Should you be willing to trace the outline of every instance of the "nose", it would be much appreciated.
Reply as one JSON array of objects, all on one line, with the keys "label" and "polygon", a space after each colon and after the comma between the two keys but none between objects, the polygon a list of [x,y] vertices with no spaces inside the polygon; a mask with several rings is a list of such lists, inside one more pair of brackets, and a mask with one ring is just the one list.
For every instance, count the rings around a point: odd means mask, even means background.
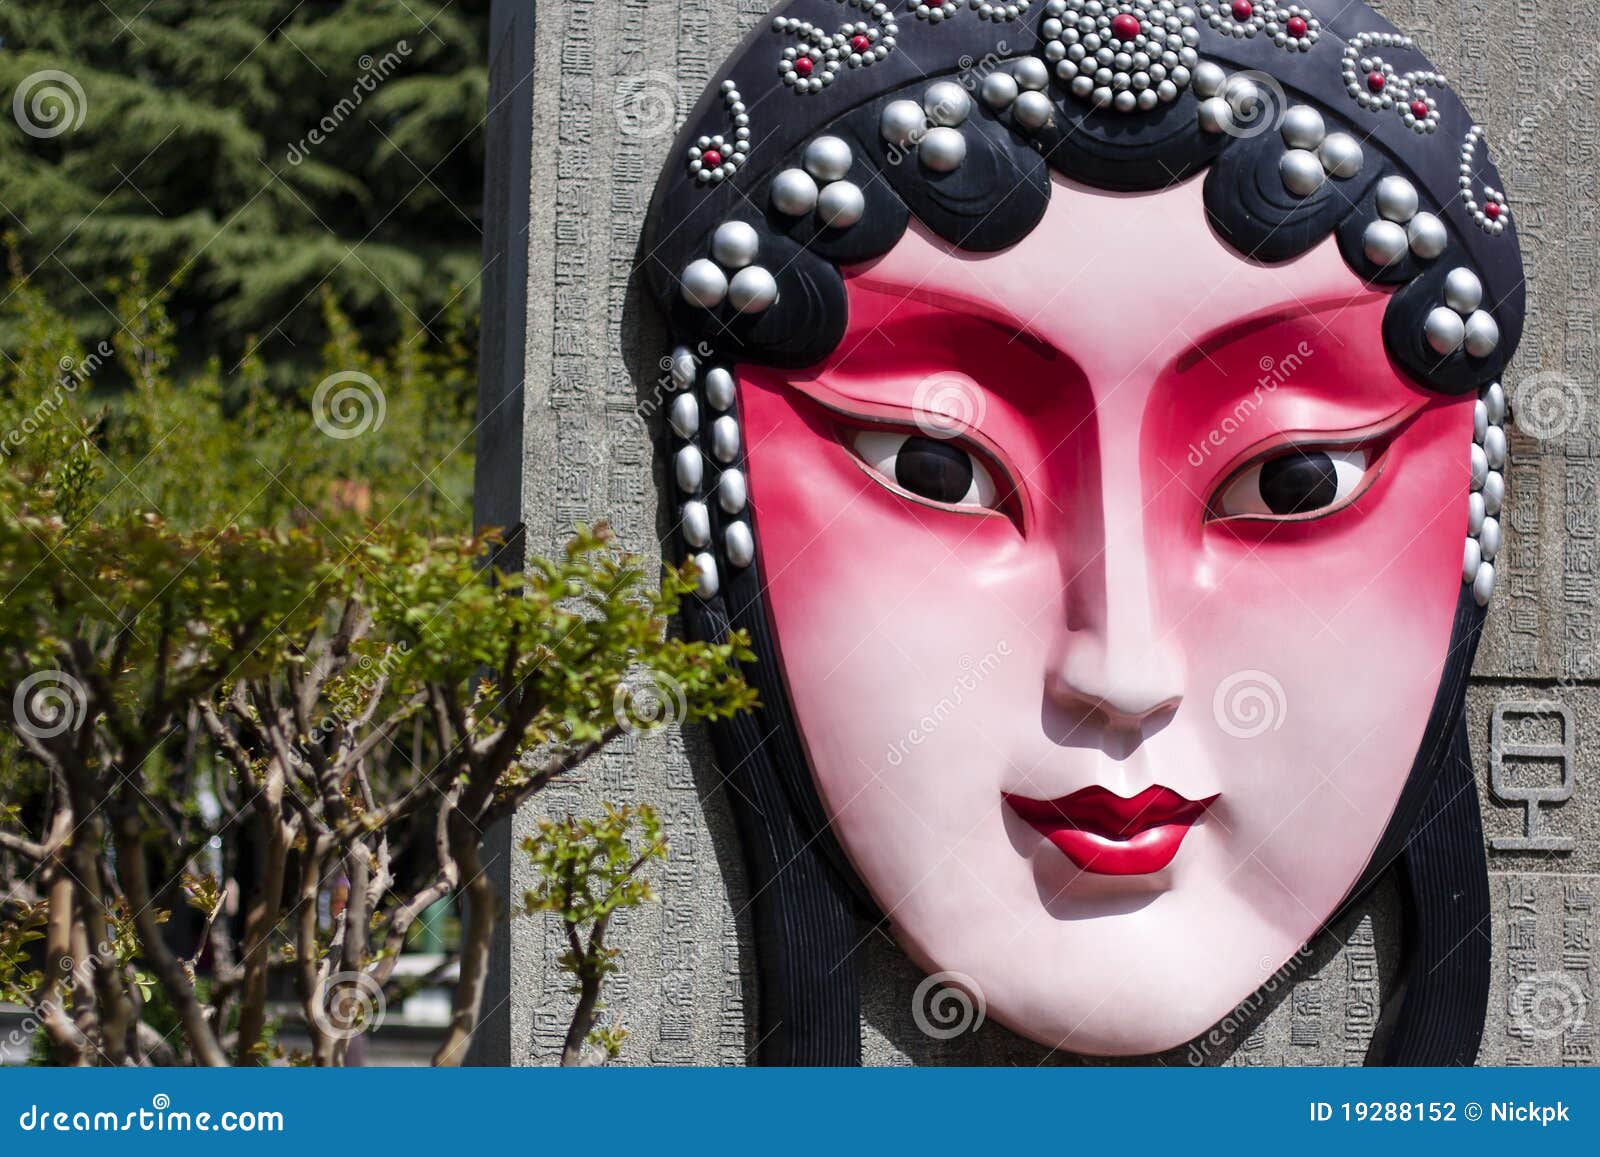
[{"label": "nose", "polygon": [[1175,711],[1182,699],[1181,679],[1171,649],[1152,639],[1136,645],[1126,636],[1113,635],[1108,641],[1074,632],[1066,651],[1047,678],[1047,693],[1053,702],[1076,713],[1097,718],[1101,726],[1120,731],[1138,731],[1152,718]]},{"label": "nose", "polygon": [[[1076,525],[1066,530],[1060,551],[1066,619],[1047,678],[1046,694],[1055,703],[1078,715],[1095,716],[1103,727],[1134,733],[1155,717],[1174,711],[1183,699],[1185,666],[1174,632],[1162,622],[1158,584],[1164,573],[1152,560],[1150,516],[1136,462],[1119,469],[1107,462],[1100,483],[1099,509],[1080,510]],[[1100,522],[1099,536],[1088,534],[1085,522]],[[1097,536],[1101,547],[1096,554],[1084,550]]]}]

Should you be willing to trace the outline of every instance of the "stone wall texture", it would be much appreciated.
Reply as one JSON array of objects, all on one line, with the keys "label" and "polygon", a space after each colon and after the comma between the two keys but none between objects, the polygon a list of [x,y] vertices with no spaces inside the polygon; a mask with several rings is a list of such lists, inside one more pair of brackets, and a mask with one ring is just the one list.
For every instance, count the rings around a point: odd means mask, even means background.
[{"label": "stone wall texture", "polygon": [[[1513,434],[1507,546],[1469,701],[1471,737],[1490,849],[1495,983],[1481,1063],[1595,1064],[1594,1009],[1551,1033],[1518,1004],[1533,984],[1545,1001],[1591,1001],[1600,960],[1600,680],[1595,679],[1600,467],[1596,278],[1600,274],[1599,51],[1589,33],[1593,11],[1574,0],[1384,0],[1377,7],[1418,41],[1476,112],[1512,196],[1529,273],[1529,325],[1507,393],[1544,374],[1551,389],[1580,397],[1588,412],[1554,438]],[[632,280],[650,189],[679,125],[723,57],[768,10],[765,0],[522,0],[498,5],[491,173],[486,336],[485,398],[493,429],[480,470],[484,522],[522,523],[530,552],[555,550],[575,521],[608,517],[628,548],[657,559],[666,528],[656,501],[662,454],[639,410],[658,375],[666,338]],[[615,929],[626,967],[609,992],[610,1013],[630,1031],[622,1059],[633,1064],[744,1064],[754,1045],[754,974],[737,849],[722,788],[703,735],[673,731],[619,746],[591,764],[584,778],[549,791],[516,823],[518,838],[538,814],[593,810],[601,800],[652,802],[668,825],[672,857],[657,876],[661,898]],[[1166,1063],[1361,1064],[1393,966],[1397,928],[1394,897],[1380,893],[1212,1045],[1160,1058]],[[490,1063],[547,1064],[558,1055],[573,1000],[553,962],[559,947],[555,925],[517,918],[500,944],[480,1059]],[[919,974],[883,933],[865,929],[865,1051],[869,1064],[1066,1062],[992,1024],[946,1042],[918,1032],[911,1011]],[[516,856],[501,856],[501,883],[516,897],[525,883]]]}]

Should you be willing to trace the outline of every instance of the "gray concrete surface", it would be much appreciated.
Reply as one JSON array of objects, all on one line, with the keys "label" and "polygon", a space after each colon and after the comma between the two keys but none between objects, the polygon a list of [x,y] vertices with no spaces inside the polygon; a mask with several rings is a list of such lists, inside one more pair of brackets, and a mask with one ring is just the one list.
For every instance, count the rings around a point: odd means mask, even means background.
[{"label": "gray concrete surface", "polygon": [[[1379,9],[1417,38],[1478,114],[1512,195],[1529,269],[1529,327],[1509,387],[1557,372],[1581,386],[1590,409],[1584,421],[1556,440],[1514,435],[1508,548],[1469,703],[1472,738],[1491,850],[1496,984],[1482,1062],[1594,1064],[1593,1009],[1576,1026],[1552,1034],[1518,1001],[1536,991],[1548,1005],[1591,998],[1599,959],[1594,905],[1600,893],[1600,686],[1595,682],[1596,533],[1600,526],[1600,398],[1596,398],[1597,109],[1591,11],[1573,0],[1534,4],[1384,0]],[[485,397],[501,403],[520,386],[519,431],[497,427],[485,441],[484,479],[497,519],[519,507],[530,551],[553,550],[574,521],[608,516],[629,548],[657,558],[663,526],[654,483],[662,464],[635,412],[666,340],[629,281],[639,229],[655,176],[680,120],[726,52],[767,10],[766,0],[564,0],[502,4],[497,84],[513,86],[532,63],[531,116],[499,109],[490,138],[502,147],[518,132],[531,134],[527,160],[498,165],[488,199],[515,223],[490,232],[509,264],[487,285],[496,352],[523,331],[521,371],[499,352],[486,366]],[[623,1058],[631,1064],[743,1063],[753,1045],[754,985],[732,825],[702,736],[672,733],[609,752],[582,780],[549,793],[517,821],[520,832],[539,814],[594,808],[601,799],[652,801],[666,818],[674,854],[659,880],[662,899],[617,929],[627,968],[611,991],[611,1010],[631,1032]],[[1379,895],[1204,1058],[1204,1063],[1355,1064],[1365,1055],[1377,1000],[1392,971],[1397,926],[1393,898]],[[556,1057],[570,1008],[551,927],[517,919],[500,948],[481,1058],[490,1063],[543,1064]],[[870,934],[865,1040],[869,1064],[1062,1062],[992,1024],[949,1043],[930,1041],[910,1021],[917,972],[882,935]],[[1517,715],[1516,704],[1559,704],[1576,727],[1569,755],[1504,755],[1490,785],[1492,717],[1500,710],[1506,743],[1563,745],[1560,714]],[[1529,796],[1538,796],[1535,838],[1569,850],[1527,851]],[[522,874],[511,856],[502,885],[519,895]],[[495,301],[521,292],[518,262],[526,262],[526,302]],[[1189,1064],[1195,1057],[1180,1049],[1162,1062]]]}]

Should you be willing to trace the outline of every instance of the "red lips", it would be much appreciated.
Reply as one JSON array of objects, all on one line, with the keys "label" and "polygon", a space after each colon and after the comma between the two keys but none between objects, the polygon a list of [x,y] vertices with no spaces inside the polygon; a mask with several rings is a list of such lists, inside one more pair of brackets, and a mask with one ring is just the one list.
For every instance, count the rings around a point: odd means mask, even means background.
[{"label": "red lips", "polygon": [[1159,871],[1170,864],[1193,824],[1218,797],[1195,802],[1157,784],[1128,799],[1095,785],[1055,800],[1045,801],[1007,793],[1003,797],[1011,808],[1082,870],[1107,875],[1139,875]]}]

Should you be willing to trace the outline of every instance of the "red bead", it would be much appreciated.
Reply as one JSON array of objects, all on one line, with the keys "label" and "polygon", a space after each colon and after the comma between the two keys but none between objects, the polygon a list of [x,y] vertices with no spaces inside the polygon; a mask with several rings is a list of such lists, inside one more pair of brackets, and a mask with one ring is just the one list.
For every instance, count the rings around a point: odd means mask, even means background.
[{"label": "red bead", "polygon": [[1500,217],[1502,210],[1501,205],[1495,201],[1490,201],[1485,205],[1484,210],[1487,217],[1491,220],[1496,220]]},{"label": "red bead", "polygon": [[803,77],[809,77],[814,70],[814,61],[808,56],[801,56],[795,62],[794,67],[797,74]]},{"label": "red bead", "polygon": [[1235,20],[1242,22],[1249,20],[1253,14],[1253,4],[1248,0],[1232,0],[1231,11]]},{"label": "red bead", "polygon": [[1419,120],[1426,119],[1430,112],[1429,105],[1423,100],[1419,99],[1411,102],[1410,109],[1414,117]]},{"label": "red bead", "polygon": [[1141,27],[1139,19],[1130,13],[1121,13],[1112,20],[1111,31],[1116,38],[1123,41],[1131,40],[1139,34]]},{"label": "red bead", "polygon": [[704,151],[701,158],[703,166],[707,168],[714,169],[720,167],[723,162],[723,157],[720,151],[713,148]]},{"label": "red bead", "polygon": [[850,44],[854,52],[859,54],[863,54],[870,50],[872,43],[869,37],[864,34],[857,34],[851,38]]},{"label": "red bead", "polygon": [[1308,22],[1303,18],[1298,16],[1291,16],[1287,22],[1287,30],[1292,37],[1299,38],[1305,37],[1309,30]]},{"label": "red bead", "polygon": [[1375,93],[1381,93],[1386,86],[1386,77],[1380,72],[1375,70],[1370,72],[1367,78],[1367,84],[1370,90]]}]

